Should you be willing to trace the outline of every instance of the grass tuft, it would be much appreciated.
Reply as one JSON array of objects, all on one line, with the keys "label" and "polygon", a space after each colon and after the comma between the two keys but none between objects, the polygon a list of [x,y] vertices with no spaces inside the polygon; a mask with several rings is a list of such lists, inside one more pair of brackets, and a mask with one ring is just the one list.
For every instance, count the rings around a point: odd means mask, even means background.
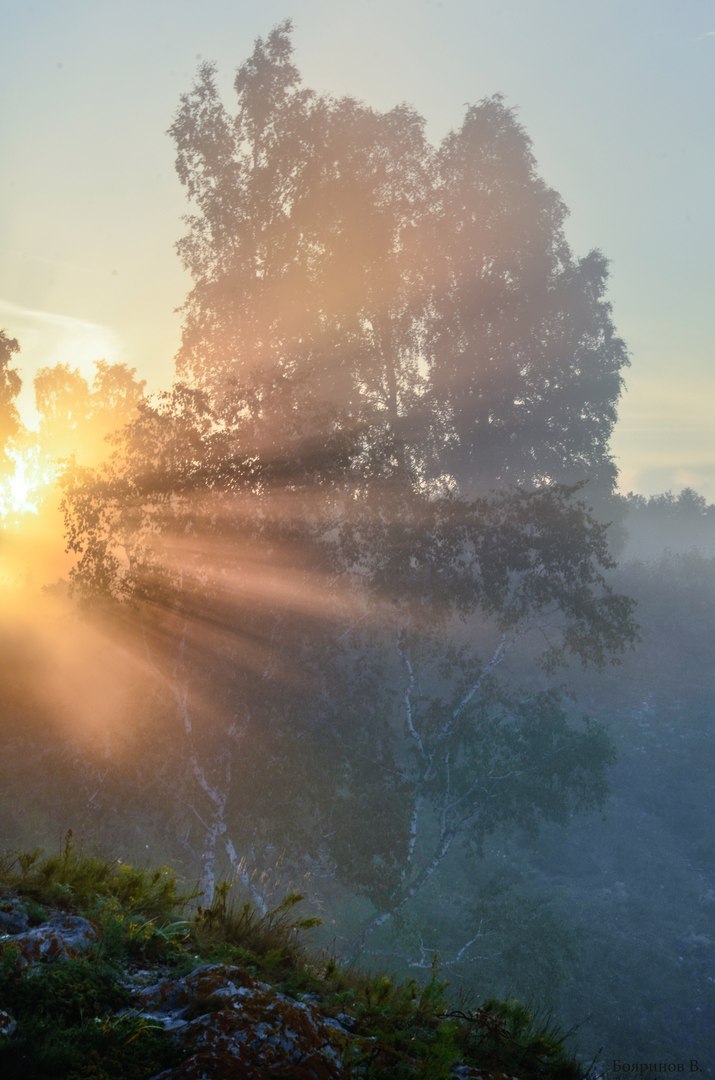
[{"label": "grass tuft", "polygon": [[0,856],[0,885],[11,891],[16,891],[40,904],[91,915],[110,897],[124,914],[139,913],[149,920],[170,921],[193,896],[179,894],[176,875],[168,867],[153,871],[135,868],[121,862],[85,854],[73,846],[71,829],[67,834],[62,852],[56,855],[44,855],[40,848],[28,853],[9,851]]}]

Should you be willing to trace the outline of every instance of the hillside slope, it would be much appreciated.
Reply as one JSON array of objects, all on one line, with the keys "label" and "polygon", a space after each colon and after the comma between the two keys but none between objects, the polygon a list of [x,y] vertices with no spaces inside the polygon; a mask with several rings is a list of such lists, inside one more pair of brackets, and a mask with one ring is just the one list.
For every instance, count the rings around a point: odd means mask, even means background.
[{"label": "hillside slope", "polygon": [[249,905],[231,906],[228,886],[220,887],[210,909],[195,906],[195,897],[179,895],[175,875],[167,869],[150,872],[75,852],[69,837],[60,856],[10,852],[0,859],[0,1073],[4,1078],[160,1080],[279,1077],[318,1080],[346,1077],[466,1077],[581,1078],[585,1072],[567,1057],[559,1034],[539,1028],[529,1011],[514,1001],[490,1001],[475,1009],[451,1007],[435,974],[425,986],[345,969],[330,957],[309,955],[297,938],[317,921],[294,915],[300,896],[289,895],[277,909],[262,917]]}]

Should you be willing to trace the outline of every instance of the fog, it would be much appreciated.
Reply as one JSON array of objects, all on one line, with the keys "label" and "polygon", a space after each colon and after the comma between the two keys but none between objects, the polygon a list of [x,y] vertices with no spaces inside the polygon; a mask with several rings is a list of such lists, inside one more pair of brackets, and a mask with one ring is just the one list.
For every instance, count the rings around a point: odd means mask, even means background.
[{"label": "fog", "polygon": [[539,175],[527,133],[499,96],[468,107],[460,125],[436,146],[408,105],[382,114],[359,102],[307,92],[294,65],[289,25],[281,24],[237,70],[234,102],[223,104],[212,65],[203,64],[170,129],[191,213],[177,249],[193,284],[181,311],[183,333],[173,385],[148,398],[139,375],[124,364],[97,363],[93,382],[65,364],[46,369],[35,380],[38,431],[24,429],[17,410],[22,355],[10,326],[0,337],[2,435],[2,843],[9,848],[56,847],[70,827],[86,847],[128,862],[174,866],[207,902],[225,878],[264,912],[297,886],[324,921],[313,942],[356,964],[402,974],[440,972],[463,1001],[516,996],[570,1030],[573,1052],[600,1075],[613,1060],[710,1063],[715,1026],[711,799],[715,608],[715,508],[691,489],[655,497],[619,494],[610,443],[629,357],[612,319],[605,257],[572,252],[564,234],[565,206]]}]

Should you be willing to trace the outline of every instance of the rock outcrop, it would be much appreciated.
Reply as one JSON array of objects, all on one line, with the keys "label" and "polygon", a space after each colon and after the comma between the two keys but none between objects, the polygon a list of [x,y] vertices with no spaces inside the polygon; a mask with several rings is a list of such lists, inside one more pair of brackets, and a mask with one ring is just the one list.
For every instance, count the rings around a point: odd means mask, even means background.
[{"label": "rock outcrop", "polygon": [[253,978],[239,967],[224,965],[204,965],[180,979],[166,978],[147,988],[135,990],[136,1007],[141,1015],[173,1031],[189,1054],[180,1066],[160,1074],[161,1080],[242,1075],[247,1080],[257,1080],[288,1068],[293,1076],[329,1080],[343,1075],[341,1064],[351,1037],[340,1023],[323,1015],[313,1005],[296,1000]]},{"label": "rock outcrop", "polygon": [[[345,1077],[429,1077],[454,1080],[508,1080],[515,1072],[524,1080],[583,1080],[584,1072],[561,1057],[558,1042],[549,1050],[546,1036],[528,1033],[531,1014],[517,1003],[490,1002],[471,1013],[449,1010],[442,997],[430,997],[432,989],[340,970],[335,963],[311,962],[299,949],[282,969],[278,987],[267,981],[277,969],[246,947],[200,936],[205,913],[172,924],[165,916],[138,914],[134,884],[124,900],[106,891],[98,898],[86,891],[84,902],[72,901],[73,912],[58,909],[44,878],[25,896],[19,887],[0,884],[0,1076],[5,1080],[64,1080],[90,1076],[126,1080],[258,1080],[269,1077],[291,1080],[338,1080]],[[289,993],[286,989],[309,986],[313,992]],[[519,1024],[527,1039],[517,1043],[515,1031]],[[145,878],[153,887],[161,887],[161,877]],[[124,877],[120,876],[116,892],[123,896]],[[72,887],[59,880],[69,896],[76,897]],[[252,966],[242,966],[243,957],[253,958]]]},{"label": "rock outcrop", "polygon": [[[160,971],[149,968],[125,971],[118,981],[130,996],[132,1004],[116,1013],[164,1030],[179,1045],[180,1064],[155,1075],[154,1080],[217,1080],[240,1077],[244,1080],[260,1080],[268,1076],[292,1077],[296,1080],[332,1080],[346,1075],[346,1062],[364,1057],[366,1040],[350,1033],[351,1018],[343,1014],[340,1020],[324,1014],[313,1001],[296,999],[257,979],[239,966],[207,963],[181,977],[155,977]],[[6,895],[0,902],[0,943],[14,947],[18,969],[79,957],[98,943],[97,930],[87,918],[50,910],[38,925],[32,926],[28,911],[20,898]],[[10,1038],[18,1026],[11,1013],[0,1009],[0,1034]]]}]

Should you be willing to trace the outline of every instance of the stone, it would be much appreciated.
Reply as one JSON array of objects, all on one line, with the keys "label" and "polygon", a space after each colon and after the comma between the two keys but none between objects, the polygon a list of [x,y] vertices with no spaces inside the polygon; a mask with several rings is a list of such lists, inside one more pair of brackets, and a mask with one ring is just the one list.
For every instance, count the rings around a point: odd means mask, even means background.
[{"label": "stone", "polygon": [[193,1080],[239,1076],[255,1080],[280,1070],[298,1080],[332,1080],[342,1075],[341,1061],[349,1036],[340,1023],[325,1017],[311,1004],[296,1000],[253,978],[240,968],[228,965],[207,965],[178,980],[166,979],[134,995],[140,1015],[160,1022],[175,1033],[188,1055],[181,1065],[160,1074],[161,1080]]},{"label": "stone", "polygon": [[21,900],[16,897],[8,897],[0,899],[0,935],[23,933],[30,928],[29,918],[26,910]]},{"label": "stone", "polygon": [[5,933],[0,936],[0,942],[10,943],[18,948],[23,963],[32,963],[74,957],[88,950],[97,940],[97,933],[91,923],[83,917],[59,913],[49,917],[47,921],[35,928],[18,933]]},{"label": "stone", "polygon": [[3,1010],[0,1010],[0,1036],[9,1037],[14,1033],[17,1027],[17,1022],[10,1014]]}]

